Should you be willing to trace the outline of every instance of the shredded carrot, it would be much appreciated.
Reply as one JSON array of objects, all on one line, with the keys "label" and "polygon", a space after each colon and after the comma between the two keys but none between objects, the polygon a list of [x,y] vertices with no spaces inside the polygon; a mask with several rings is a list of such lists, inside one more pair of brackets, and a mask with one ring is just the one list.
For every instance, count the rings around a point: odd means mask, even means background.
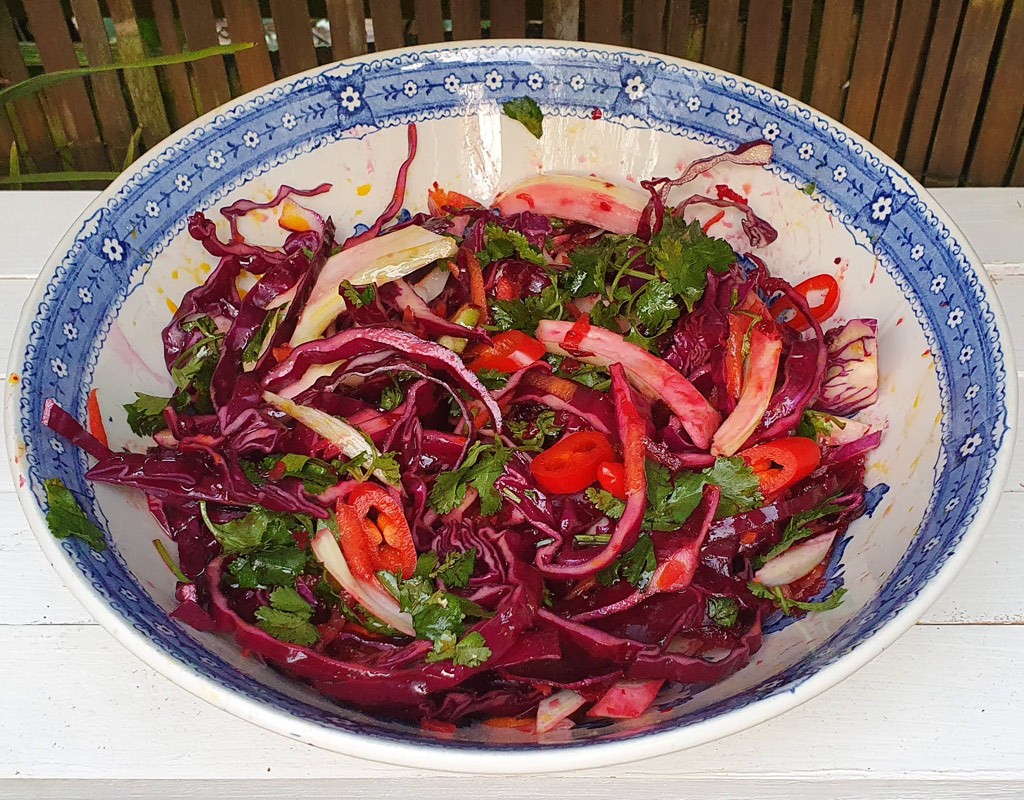
[{"label": "shredded carrot", "polygon": [[722,210],[709,219],[702,227],[705,233],[715,224],[720,221],[724,218],[725,214],[724,210]]},{"label": "shredded carrot", "polygon": [[525,728],[532,728],[534,724],[534,720],[505,716],[503,717],[494,717],[485,719],[482,721],[485,726],[496,728],[510,729]]},{"label": "shredded carrot", "polygon": [[93,436],[105,446],[108,446],[108,441],[97,397],[97,389],[93,389],[89,394],[87,406],[89,429]]},{"label": "shredded carrot", "polygon": [[488,307],[482,270],[478,260],[475,255],[467,250],[467,267],[470,285],[470,296],[472,304],[480,309],[479,325],[487,324],[489,320]]},{"label": "shredded carrot", "polygon": [[422,719],[420,722],[420,728],[426,730],[432,731],[445,734],[452,734],[458,729],[455,724],[438,720],[428,719]]},{"label": "shredded carrot", "polygon": [[288,343],[281,346],[273,348],[272,352],[274,357],[279,363],[282,362],[288,358],[292,349]]}]

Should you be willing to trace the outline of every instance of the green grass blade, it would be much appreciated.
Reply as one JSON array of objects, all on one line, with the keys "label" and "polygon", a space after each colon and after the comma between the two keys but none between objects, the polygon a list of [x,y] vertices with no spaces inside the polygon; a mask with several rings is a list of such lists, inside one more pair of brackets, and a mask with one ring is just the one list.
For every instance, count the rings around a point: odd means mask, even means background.
[{"label": "green grass blade", "polygon": [[122,166],[122,171],[127,169],[133,162],[136,158],[137,148],[142,135],[142,126],[136,128],[130,140]]},{"label": "green grass blade", "polygon": [[21,185],[20,176],[21,172],[20,167],[20,160],[16,142],[12,142],[10,151],[9,162],[9,175],[12,189],[20,189]]},{"label": "green grass blade", "polygon": [[22,184],[39,184],[84,181],[112,181],[122,173],[115,171],[63,171],[58,172],[27,174],[4,176],[0,176],[0,187],[7,188],[17,188]]},{"label": "green grass blade", "polygon": [[41,74],[17,83],[0,90],[0,104],[11,102],[53,85],[69,80],[94,74],[119,70],[146,68],[191,62],[214,56],[232,54],[254,47],[251,41],[226,45],[220,45],[189,52],[145,58],[139,61],[90,66],[78,69],[62,70]]}]

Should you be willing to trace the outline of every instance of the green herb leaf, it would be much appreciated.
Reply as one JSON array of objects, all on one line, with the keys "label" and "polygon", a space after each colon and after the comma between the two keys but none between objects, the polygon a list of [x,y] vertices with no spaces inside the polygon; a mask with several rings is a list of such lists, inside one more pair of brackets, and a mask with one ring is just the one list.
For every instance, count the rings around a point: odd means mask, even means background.
[{"label": "green herb leaf", "polygon": [[555,372],[559,377],[563,377],[590,388],[600,391],[609,391],[611,383],[610,375],[607,369],[595,365],[585,364],[572,373],[560,369]]},{"label": "green herb leaf", "polygon": [[263,547],[289,545],[293,543],[292,531],[304,530],[311,533],[314,529],[312,521],[308,516],[284,514],[270,511],[260,506],[254,506],[243,518],[220,524],[213,523],[208,514],[206,502],[200,501],[201,517],[227,554],[251,553]]},{"label": "green herb leaf", "polygon": [[546,260],[540,250],[532,245],[524,235],[514,230],[507,230],[494,223],[486,223],[484,230],[484,248],[476,254],[481,267],[487,266],[496,261],[514,256],[519,259],[538,266],[546,266]]},{"label": "green herb leaf", "polygon": [[272,586],[280,586],[292,584],[296,578],[304,573],[308,559],[306,554],[294,545],[269,547],[250,553],[240,555],[233,559],[228,566],[228,572],[235,577],[237,587],[243,589],[268,588]]},{"label": "green herb leaf", "polygon": [[758,569],[766,563],[780,555],[796,543],[813,535],[815,531],[809,527],[810,523],[841,511],[842,507],[835,504],[830,500],[818,507],[794,515],[787,523],[779,542],[763,555],[754,559],[754,566]]},{"label": "green herb leaf", "polygon": [[270,595],[271,605],[280,610],[305,615],[307,618],[312,615],[312,607],[294,588],[288,587],[281,587],[274,590]]},{"label": "green herb leaf", "polygon": [[842,430],[847,424],[838,417],[818,411],[806,410],[803,414],[796,430],[796,435],[820,442],[830,436],[833,428],[838,427]]},{"label": "green herb leaf", "polygon": [[259,360],[265,351],[287,309],[287,305],[272,310],[267,313],[260,327],[242,351],[242,360],[243,368],[251,369]]},{"label": "green herb leaf", "polygon": [[127,421],[129,426],[137,436],[151,436],[167,427],[163,412],[167,405],[171,402],[171,398],[164,398],[141,393],[135,393],[137,399],[132,403],[124,405],[127,415]]},{"label": "green herb leaf", "polygon": [[366,286],[361,290],[356,289],[349,281],[345,280],[341,282],[341,293],[349,304],[355,308],[359,308],[367,306],[373,303],[376,297],[376,289],[374,285],[370,284]]},{"label": "green herb leaf", "polygon": [[292,587],[280,587],[272,592],[270,596],[271,605],[261,607],[254,612],[260,628],[271,635],[280,640],[304,646],[312,646],[319,638],[319,633],[316,627],[309,622],[312,615],[312,606]]},{"label": "green herb leaf", "polygon": [[641,534],[634,546],[620,557],[622,564],[622,576],[632,585],[642,592],[649,583],[657,566],[653,544],[649,535]]},{"label": "green herb leaf", "polygon": [[759,507],[763,502],[759,481],[752,469],[739,456],[730,458],[718,458],[713,466],[703,471],[708,482],[720,486],[722,493],[717,513],[718,518],[729,516]]},{"label": "green herb leaf", "polygon": [[107,548],[101,529],[89,519],[71,492],[60,479],[45,479],[44,484],[47,496],[48,508],[46,515],[46,522],[52,534],[60,540],[73,536],[82,540],[94,550],[102,551]]},{"label": "green herb leaf", "polygon": [[455,666],[476,667],[486,662],[492,655],[491,649],[486,646],[486,641],[481,633],[474,631],[466,635],[456,646],[452,661]]},{"label": "green herb leaf", "polygon": [[846,588],[838,588],[822,601],[810,602],[792,600],[784,596],[780,587],[768,587],[753,581],[748,583],[748,587],[756,597],[770,600],[776,604],[784,615],[791,616],[794,610],[801,610],[811,612],[831,610],[841,605],[842,600],[846,593]]},{"label": "green herb leaf", "polygon": [[688,311],[692,311],[695,304],[703,295],[707,284],[707,271],[711,269],[718,274],[724,273],[736,260],[736,254],[725,240],[708,237],[697,220],[689,224],[676,217],[667,214],[661,231],[652,238],[648,260],[668,281],[676,294],[683,299]]},{"label": "green herb leaf", "polygon": [[513,437],[520,442],[520,449],[529,452],[538,452],[544,449],[547,437],[557,436],[564,427],[557,425],[555,411],[543,411],[533,421],[509,421],[506,426]]},{"label": "green herb leaf", "polygon": [[491,391],[496,391],[505,387],[510,376],[506,374],[493,369],[482,369],[477,373],[477,377],[484,386]]},{"label": "green herb leaf", "polygon": [[591,487],[584,492],[586,496],[600,512],[611,519],[619,519],[624,512],[625,506],[625,501],[618,499],[610,493],[602,489]]},{"label": "green herb leaf", "polygon": [[378,408],[385,412],[393,410],[399,406],[404,402],[405,396],[401,388],[393,385],[384,388],[378,402]]},{"label": "green herb leaf", "polygon": [[735,626],[738,620],[739,607],[737,603],[733,598],[712,596],[707,599],[707,616],[716,625],[723,628],[731,628]]},{"label": "green herb leaf", "polygon": [[471,447],[462,465],[458,470],[440,473],[430,494],[429,500],[432,507],[440,514],[448,513],[458,507],[464,501],[467,489],[470,485],[478,491],[481,507],[481,513],[485,516],[490,516],[499,510],[502,502],[500,494],[495,490],[494,485],[503,472],[512,455],[512,451],[497,442],[488,445],[477,441]]},{"label": "green herb leaf", "polygon": [[673,286],[665,281],[653,280],[647,283],[634,303],[632,308],[636,319],[644,328],[646,337],[655,338],[667,332],[680,314],[678,303],[675,298]]},{"label": "green herb leaf", "polygon": [[489,328],[499,331],[520,330],[532,336],[536,333],[538,323],[544,319],[560,320],[566,316],[565,303],[571,299],[563,294],[555,284],[551,284],[536,295],[531,295],[519,300],[491,300],[492,322]]},{"label": "green herb leaf", "polygon": [[540,139],[543,132],[543,113],[536,101],[527,95],[510,101],[505,102],[502,106],[504,114],[510,118],[521,123],[535,138]]},{"label": "green herb leaf", "polygon": [[445,559],[431,574],[444,583],[446,587],[459,589],[464,588],[468,585],[474,571],[477,552],[474,547],[466,551],[453,551],[448,554]]},{"label": "green herb leaf", "polygon": [[180,327],[185,333],[197,330],[201,332],[202,337],[180,354],[171,367],[170,374],[181,394],[188,397],[198,413],[212,413],[213,407],[210,397],[210,383],[220,357],[220,343],[224,336],[208,315],[182,323]]},{"label": "green herb leaf", "polygon": [[687,520],[700,502],[704,486],[708,482],[703,474],[686,471],[681,472],[673,479],[668,469],[650,460],[646,465],[648,507],[645,513],[643,524],[644,530],[663,531],[674,531],[679,529]]}]

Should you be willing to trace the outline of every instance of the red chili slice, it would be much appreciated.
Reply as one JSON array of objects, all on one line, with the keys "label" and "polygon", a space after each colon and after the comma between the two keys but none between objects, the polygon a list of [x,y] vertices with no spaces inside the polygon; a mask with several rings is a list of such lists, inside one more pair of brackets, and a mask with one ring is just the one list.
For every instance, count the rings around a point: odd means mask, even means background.
[{"label": "red chili slice", "polygon": [[348,503],[338,502],[336,512],[342,549],[351,570],[355,576],[364,580],[375,580],[376,573],[382,570],[401,574],[403,578],[410,578],[415,570],[417,557],[410,529],[399,504],[383,489],[368,483],[355,488],[348,498]]},{"label": "red chili slice", "polygon": [[491,347],[485,349],[468,365],[475,373],[485,369],[491,369],[505,373],[512,373],[539,360],[547,351],[542,343],[520,331],[513,330],[495,336]]},{"label": "red chili slice", "polygon": [[[840,300],[840,290],[836,279],[828,274],[820,274],[807,279],[794,287],[795,291],[807,300],[811,313],[820,324],[833,316],[838,308]],[[777,322],[786,324],[800,332],[809,330],[811,326],[788,297],[781,297],[770,308],[771,315]],[[811,301],[819,299],[814,295],[823,295],[816,305]]]},{"label": "red chili slice", "polygon": [[542,489],[553,494],[571,494],[581,491],[595,482],[600,464],[615,460],[615,453],[606,435],[596,431],[579,431],[565,436],[553,446],[535,457],[530,466],[531,472]]},{"label": "red chili slice", "polygon": [[814,440],[802,437],[795,436],[755,446],[737,454],[750,466],[759,480],[762,493],[767,501],[776,496],[806,477],[817,468],[821,457],[820,448]]},{"label": "red chili slice", "polygon": [[627,496],[625,484],[625,468],[623,464],[619,462],[605,462],[599,465],[597,476],[598,483],[604,490],[621,500],[625,500]]}]

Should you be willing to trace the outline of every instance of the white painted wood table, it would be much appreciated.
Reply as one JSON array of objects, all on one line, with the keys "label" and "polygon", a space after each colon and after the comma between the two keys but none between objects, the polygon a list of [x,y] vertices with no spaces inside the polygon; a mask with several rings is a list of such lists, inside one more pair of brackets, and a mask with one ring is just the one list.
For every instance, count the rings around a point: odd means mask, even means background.
[{"label": "white painted wood table", "polygon": [[[784,798],[788,800],[840,798],[1024,798],[1024,451],[1022,447],[996,516],[975,555],[945,596],[893,647],[850,679],[794,711],[733,737],[678,754],[607,769],[533,777],[474,777],[401,769],[340,756],[297,744],[248,724],[202,702],[145,666],[100,629],[59,581],[36,546],[4,469],[0,486],[0,798],[219,797],[430,797],[657,798]],[[0,352],[5,364],[19,310],[51,248],[95,195],[90,192],[0,193]],[[1014,337],[1018,364],[1024,365],[1024,189],[950,189],[935,192],[975,247],[994,279]]]}]

